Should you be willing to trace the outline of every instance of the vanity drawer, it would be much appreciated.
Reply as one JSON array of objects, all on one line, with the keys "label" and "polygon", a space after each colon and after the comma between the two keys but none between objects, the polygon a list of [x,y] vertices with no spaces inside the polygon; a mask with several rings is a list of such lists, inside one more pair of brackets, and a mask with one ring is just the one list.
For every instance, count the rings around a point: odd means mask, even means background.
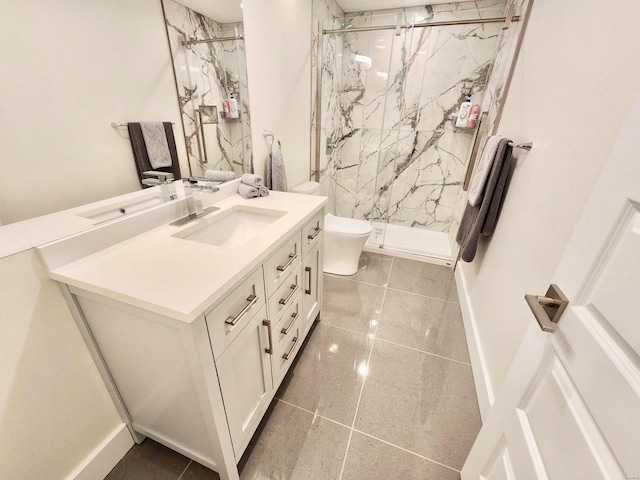
[{"label": "vanity drawer", "polygon": [[292,304],[296,302],[304,286],[301,264],[298,264],[294,271],[286,278],[274,293],[268,300],[268,313],[273,325],[278,325],[284,313]]},{"label": "vanity drawer", "polygon": [[298,295],[293,303],[285,311],[278,322],[274,322],[273,333],[273,342],[275,351],[279,351],[283,343],[285,343],[287,338],[291,338],[296,324],[299,320],[303,313],[302,296]]},{"label": "vanity drawer", "polygon": [[258,268],[236,287],[216,306],[205,314],[207,326],[214,355],[216,359],[249,322],[252,317],[265,305],[264,284],[261,268]]},{"label": "vanity drawer", "polygon": [[301,315],[299,315],[291,327],[288,334],[283,338],[279,345],[275,349],[275,353],[272,358],[272,369],[274,386],[276,389],[284,376],[287,372],[299,350],[304,340],[302,326]]},{"label": "vanity drawer", "polygon": [[291,272],[295,270],[300,265],[301,259],[301,236],[300,231],[297,231],[282,244],[271,256],[264,264],[264,275],[268,296],[272,296]]},{"label": "vanity drawer", "polygon": [[303,257],[312,250],[322,237],[324,228],[324,214],[322,209],[308,222],[305,225],[302,229],[302,253]]}]

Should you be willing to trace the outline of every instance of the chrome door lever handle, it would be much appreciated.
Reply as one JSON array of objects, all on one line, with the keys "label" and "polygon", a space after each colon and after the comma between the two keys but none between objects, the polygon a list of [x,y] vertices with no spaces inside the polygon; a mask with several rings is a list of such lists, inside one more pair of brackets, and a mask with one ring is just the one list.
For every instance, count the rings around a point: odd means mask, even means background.
[{"label": "chrome door lever handle", "polygon": [[556,284],[552,284],[549,288],[544,296],[526,294],[525,298],[537,321],[542,330],[546,332],[553,332],[557,329],[557,325],[559,320],[569,303],[567,298]]}]

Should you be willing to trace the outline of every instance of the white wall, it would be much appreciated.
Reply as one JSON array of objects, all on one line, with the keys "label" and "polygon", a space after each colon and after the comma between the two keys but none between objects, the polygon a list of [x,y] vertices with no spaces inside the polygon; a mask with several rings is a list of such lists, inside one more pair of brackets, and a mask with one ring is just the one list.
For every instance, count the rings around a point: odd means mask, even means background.
[{"label": "white wall", "polygon": [[79,466],[122,422],[99,375],[56,283],[48,279],[44,268],[35,250],[29,250],[0,260],[0,398],[0,478],[7,480],[30,479],[63,479]]},{"label": "white wall", "polygon": [[310,167],[310,127],[311,104],[310,89],[311,61],[311,0],[243,0],[243,11],[245,30],[245,42],[248,70],[254,169],[255,173],[265,175],[265,163],[268,153],[267,146],[261,132],[265,130],[272,131],[281,142],[286,168],[289,188],[308,180]]},{"label": "white wall", "polygon": [[535,321],[523,297],[526,293],[544,294],[561,255],[640,86],[640,65],[634,61],[639,40],[636,20],[640,13],[640,4],[634,0],[624,0],[614,8],[596,0],[568,0],[564,2],[535,1],[498,132],[518,142],[534,141],[533,150],[526,154],[518,152],[519,159],[496,231],[490,239],[482,242],[474,263],[459,266],[468,289],[467,294],[485,358],[489,387],[495,394],[499,388],[528,326]]},{"label": "white wall", "polygon": [[0,19],[0,37],[4,46],[0,75],[3,94],[0,98],[0,146],[3,170],[0,176],[0,218],[6,224],[140,189],[126,129],[113,130],[109,122],[146,121],[173,121],[179,156],[183,171],[188,172],[179,108],[160,0],[114,0],[106,2],[25,0],[14,2],[4,2]]}]

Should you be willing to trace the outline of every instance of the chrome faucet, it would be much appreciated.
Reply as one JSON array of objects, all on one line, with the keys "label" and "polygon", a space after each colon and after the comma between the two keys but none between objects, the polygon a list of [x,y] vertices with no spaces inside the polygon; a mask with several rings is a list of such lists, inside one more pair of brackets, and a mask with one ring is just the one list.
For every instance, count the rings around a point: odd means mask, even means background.
[{"label": "chrome faucet", "polygon": [[142,173],[144,177],[141,181],[142,184],[150,186],[155,186],[160,185],[163,199],[165,202],[175,200],[177,196],[174,183],[174,176],[172,173],[156,171],[146,171]]},{"label": "chrome faucet", "polygon": [[208,180],[204,178],[194,177],[188,177],[182,180],[185,191],[189,216],[190,219],[196,218],[204,214],[204,210],[202,205],[201,192],[214,193],[218,191],[217,183]]}]

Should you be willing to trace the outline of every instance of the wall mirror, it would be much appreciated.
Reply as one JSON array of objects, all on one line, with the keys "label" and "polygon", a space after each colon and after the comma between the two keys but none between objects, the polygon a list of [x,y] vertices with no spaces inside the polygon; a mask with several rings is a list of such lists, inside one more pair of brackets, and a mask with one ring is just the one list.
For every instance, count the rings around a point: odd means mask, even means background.
[{"label": "wall mirror", "polygon": [[237,176],[252,171],[252,157],[247,75],[241,0],[212,1],[192,0],[162,0],[178,92],[190,168],[194,175],[201,176],[208,170],[232,171]]},{"label": "wall mirror", "polygon": [[[3,126],[0,132],[3,171],[0,177],[0,245],[22,238],[19,246],[31,246],[58,238],[58,232],[37,221],[22,227],[23,221],[141,190],[126,126],[128,122],[172,122],[182,176],[203,174],[203,168],[232,170],[236,175],[251,170],[251,141],[249,133],[249,112],[241,10],[239,0],[200,0],[210,11],[205,15],[173,2],[116,0],[95,4],[90,8],[77,0],[40,2],[11,2],[3,11],[8,21],[4,23],[0,38],[12,46],[0,68],[4,94],[0,100],[0,116]],[[177,29],[186,35],[189,42],[224,36],[233,39],[214,43],[193,43],[188,50],[181,44]],[[233,92],[239,113],[223,117],[225,104]],[[185,62],[175,75],[172,54],[181,53]],[[217,52],[208,62],[193,64],[194,57],[205,58],[208,51]],[[202,72],[211,73],[211,79],[205,80]],[[77,231],[91,226],[77,225]],[[73,233],[71,225],[64,234]]]}]

